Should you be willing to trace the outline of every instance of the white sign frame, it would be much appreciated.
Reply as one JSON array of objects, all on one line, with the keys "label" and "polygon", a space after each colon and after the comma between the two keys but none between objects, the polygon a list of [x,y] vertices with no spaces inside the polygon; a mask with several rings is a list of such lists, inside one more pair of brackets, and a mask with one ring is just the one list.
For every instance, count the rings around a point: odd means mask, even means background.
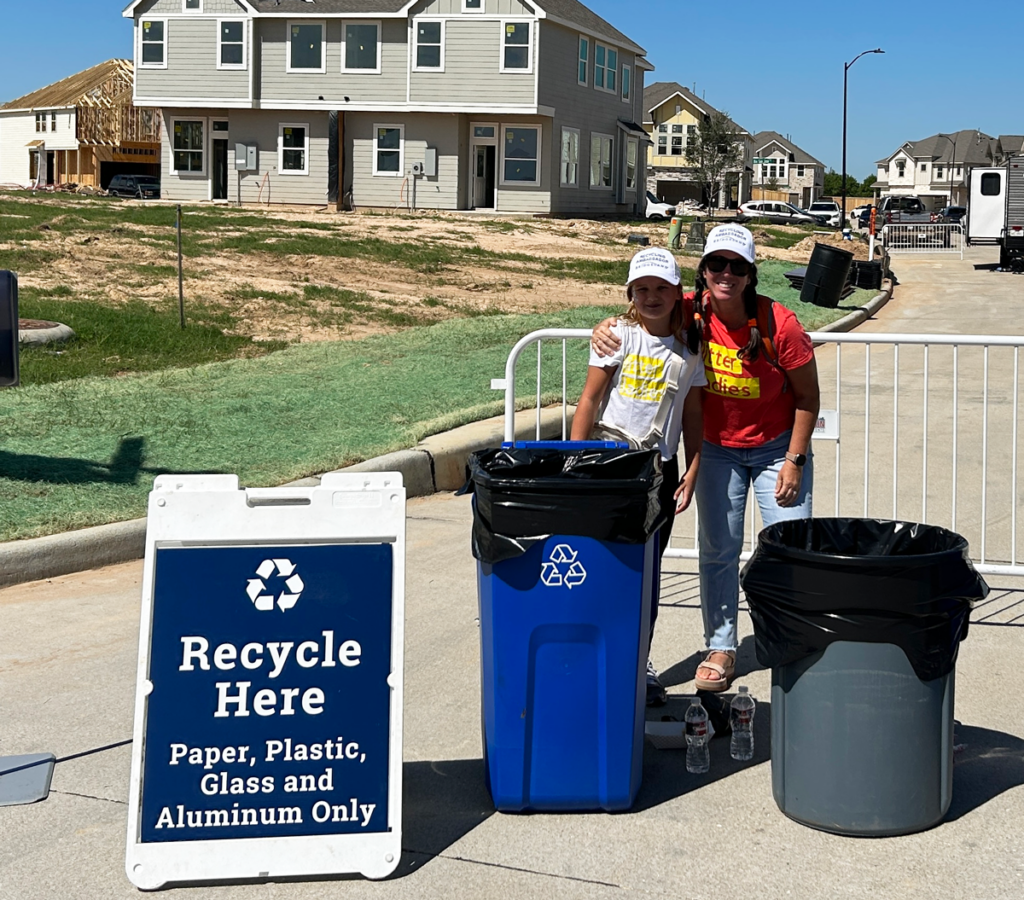
[{"label": "white sign frame", "polygon": [[[130,881],[141,890],[154,890],[172,884],[248,881],[359,873],[370,879],[382,879],[396,870],[401,858],[406,490],[400,473],[334,473],[323,476],[320,486],[240,490],[237,475],[158,476],[150,496],[145,555],[125,871]],[[388,815],[389,831],[374,833],[142,843],[140,839],[147,696],[153,688],[148,679],[153,617],[155,559],[158,546],[223,546],[303,544],[388,543],[393,547],[390,722]]]}]

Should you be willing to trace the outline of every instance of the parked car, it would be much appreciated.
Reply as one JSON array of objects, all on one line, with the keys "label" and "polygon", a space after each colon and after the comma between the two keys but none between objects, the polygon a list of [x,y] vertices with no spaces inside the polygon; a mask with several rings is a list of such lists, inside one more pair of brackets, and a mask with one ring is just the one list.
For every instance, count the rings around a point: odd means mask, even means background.
[{"label": "parked car", "polygon": [[676,213],[676,206],[673,204],[665,203],[659,200],[651,191],[646,192],[646,218],[651,219],[664,219],[669,218]]},{"label": "parked car", "polygon": [[787,202],[756,200],[740,204],[737,221],[747,221],[752,218],[765,219],[772,224],[821,224],[820,220],[814,215]]},{"label": "parked car", "polygon": [[823,217],[826,220],[822,223],[836,228],[840,227],[842,217],[839,204],[833,200],[818,200],[811,203],[808,208],[808,212],[814,215]]},{"label": "parked car", "polygon": [[119,174],[112,177],[107,189],[109,195],[135,198],[140,199],[160,199],[161,194],[160,190],[161,184],[160,179],[154,176],[144,175],[133,175]]},{"label": "parked car", "polygon": [[919,197],[910,195],[898,196],[891,195],[882,198],[876,219],[876,227],[880,224],[925,224],[932,222],[932,214],[928,212],[923,202]]},{"label": "parked car", "polygon": [[967,212],[967,208],[963,206],[949,206],[940,210],[934,215],[933,220],[938,223],[947,224],[959,224]]},{"label": "parked car", "polygon": [[863,204],[850,211],[850,220],[858,223],[863,219],[867,220],[870,216],[871,204]]}]

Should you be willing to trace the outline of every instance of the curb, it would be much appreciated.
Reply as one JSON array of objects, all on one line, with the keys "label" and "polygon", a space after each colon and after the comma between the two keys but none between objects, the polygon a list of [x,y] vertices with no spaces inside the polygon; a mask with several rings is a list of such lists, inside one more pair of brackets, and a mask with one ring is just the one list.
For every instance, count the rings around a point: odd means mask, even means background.
[{"label": "curb", "polygon": [[[53,535],[0,544],[0,588],[144,558],[147,519],[141,518]],[[465,468],[471,453],[501,444],[504,434],[504,416],[499,416],[466,425],[425,439],[414,448],[386,454],[340,470],[348,472],[400,472],[410,498],[459,489],[465,481]],[[559,407],[540,410],[540,437],[546,439],[561,436],[562,418]],[[525,440],[536,436],[536,414],[534,409],[516,413],[516,439]],[[288,483],[288,487],[316,487],[321,479],[315,476]]]},{"label": "curb", "polygon": [[[75,572],[139,559],[144,556],[146,519],[142,518],[43,537],[0,544],[0,587],[61,576]],[[497,416],[426,438],[414,448],[383,455],[340,470],[350,472],[401,472],[409,498],[429,495],[436,492],[457,490],[464,482],[468,458],[474,452],[499,445],[503,438],[504,416]],[[892,298],[893,284],[884,281],[882,291],[866,304],[842,318],[821,328],[820,332],[846,332],[870,318]],[[561,435],[561,408],[541,409],[540,438],[553,438]],[[516,438],[522,440],[536,437],[536,414],[532,409],[516,414]],[[319,486],[320,478],[315,476],[288,483],[294,487]]]}]

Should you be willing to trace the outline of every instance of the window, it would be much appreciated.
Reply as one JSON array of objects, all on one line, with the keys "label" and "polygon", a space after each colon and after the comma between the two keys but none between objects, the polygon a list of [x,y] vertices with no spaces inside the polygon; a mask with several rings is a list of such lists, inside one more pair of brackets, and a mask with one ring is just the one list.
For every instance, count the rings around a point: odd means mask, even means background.
[{"label": "window", "polygon": [[326,72],[324,45],[325,24],[321,22],[304,22],[300,23],[289,23],[288,52],[287,72]]},{"label": "window", "polygon": [[202,173],[204,169],[204,120],[172,120],[172,170],[176,173]]},{"label": "window", "polygon": [[484,12],[484,5],[483,0],[463,0],[463,12]]},{"label": "window", "polygon": [[613,140],[612,136],[594,133],[591,140],[591,166],[590,185],[592,189],[612,189],[612,154]]},{"label": "window", "polygon": [[898,172],[898,177],[904,177],[905,173],[905,168],[906,164],[904,160],[899,160],[896,164]]},{"label": "window", "polygon": [[246,63],[245,46],[245,23],[241,21],[231,21],[221,20],[218,24],[218,69],[245,68]]},{"label": "window", "polygon": [[496,139],[497,133],[497,126],[493,125],[473,125],[473,137],[477,139],[488,139],[492,140]]},{"label": "window", "polygon": [[503,38],[501,72],[512,71],[527,72],[532,71],[532,53],[531,26],[529,22],[503,22],[502,34]]},{"label": "window", "polygon": [[661,126],[658,137],[658,146],[657,155],[662,156],[668,155],[668,137],[667,133],[660,133],[664,130],[667,130],[667,126]]},{"label": "window", "polygon": [[629,101],[631,94],[631,78],[632,70],[630,66],[623,65],[621,75],[621,94],[623,101]]},{"label": "window", "polygon": [[416,29],[415,70],[423,70],[444,71],[444,25],[442,21],[424,21],[416,20]]},{"label": "window", "polygon": [[630,139],[627,143],[626,172],[625,185],[626,191],[635,191],[637,186],[638,141]]},{"label": "window", "polygon": [[525,184],[540,185],[540,126],[504,126],[503,131],[503,159],[502,184]]},{"label": "window", "polygon": [[211,125],[211,131],[215,133],[219,133],[222,138],[229,130],[229,122],[225,121],[213,121]]},{"label": "window", "polygon": [[187,12],[191,11],[202,12],[202,0],[183,0],[183,11]]},{"label": "window", "polygon": [[961,176],[962,172],[962,168],[957,166],[956,170],[956,174],[957,176]]},{"label": "window", "polygon": [[380,57],[378,43],[380,31],[380,23],[346,23],[343,28],[342,55],[342,70],[380,73]]},{"label": "window", "polygon": [[673,135],[671,145],[671,155],[676,156],[683,156],[683,139],[682,135]]},{"label": "window", "polygon": [[599,89],[614,93],[616,89],[616,81],[618,65],[618,55],[616,50],[599,43],[595,43],[595,87]]},{"label": "window", "polygon": [[797,177],[805,177],[805,165],[797,165]]},{"label": "window", "polygon": [[697,125],[686,125],[686,148],[688,157],[695,149],[697,138]]},{"label": "window", "polygon": [[140,23],[140,67],[166,68],[166,42],[165,38],[166,20],[142,19]]},{"label": "window", "polygon": [[981,177],[980,190],[982,196],[998,196],[1001,192],[1001,177],[1000,173],[983,173]]},{"label": "window", "polygon": [[761,166],[761,176],[762,180],[767,180],[768,176],[768,169],[767,165],[763,164]]},{"label": "window", "polygon": [[562,133],[561,168],[560,182],[562,186],[569,186],[576,187],[578,183],[578,170],[580,133],[577,129],[563,128]]},{"label": "window", "polygon": [[942,166],[936,166],[934,172],[934,177],[937,179],[943,179],[943,172],[944,171]]},{"label": "window", "polygon": [[921,171],[927,171],[927,165],[926,163],[922,163],[920,169],[921,167]]},{"label": "window", "polygon": [[397,177],[401,175],[403,170],[404,144],[404,125],[375,125],[374,152],[374,175]]},{"label": "window", "polygon": [[589,52],[590,43],[588,38],[580,36],[579,40],[578,73],[578,84],[585,86],[588,84]]},{"label": "window", "polygon": [[56,112],[52,112],[50,122],[50,130],[55,133],[57,129],[57,116]]},{"label": "window", "polygon": [[308,124],[283,124],[279,127],[278,150],[278,170],[280,174],[303,175],[308,175]]},{"label": "window", "polygon": [[36,132],[47,132],[47,115],[44,113],[35,115],[35,128]]}]

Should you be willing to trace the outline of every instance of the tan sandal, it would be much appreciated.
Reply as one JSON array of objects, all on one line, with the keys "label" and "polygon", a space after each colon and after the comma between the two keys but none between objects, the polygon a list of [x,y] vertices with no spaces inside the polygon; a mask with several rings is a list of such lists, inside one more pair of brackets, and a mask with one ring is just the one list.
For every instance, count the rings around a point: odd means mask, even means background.
[{"label": "tan sandal", "polygon": [[[721,692],[727,690],[735,674],[735,665],[736,655],[735,651],[711,650],[707,654],[704,660],[698,667],[698,671],[703,668],[718,673],[719,677],[713,680],[704,679],[695,676],[695,684],[697,689],[712,692]],[[723,665],[709,661],[714,654],[720,654],[726,656],[728,660],[727,665]]]}]

